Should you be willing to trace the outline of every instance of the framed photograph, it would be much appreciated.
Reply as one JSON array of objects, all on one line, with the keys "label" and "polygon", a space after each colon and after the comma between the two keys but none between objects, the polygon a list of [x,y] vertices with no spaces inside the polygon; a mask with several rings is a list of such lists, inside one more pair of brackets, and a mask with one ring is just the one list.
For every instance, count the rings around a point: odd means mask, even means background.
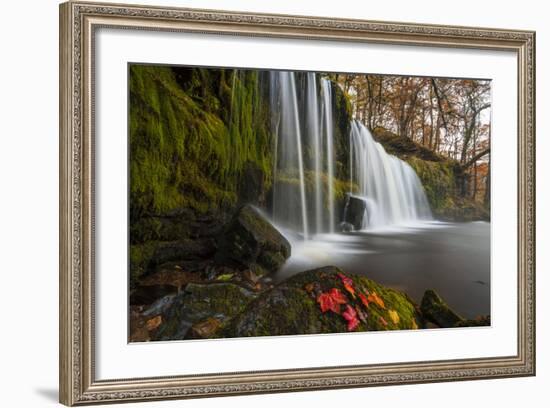
[{"label": "framed photograph", "polygon": [[60,5],[60,401],[67,405],[135,401],[535,375],[535,33],[531,31],[413,24],[141,6],[70,2]]}]

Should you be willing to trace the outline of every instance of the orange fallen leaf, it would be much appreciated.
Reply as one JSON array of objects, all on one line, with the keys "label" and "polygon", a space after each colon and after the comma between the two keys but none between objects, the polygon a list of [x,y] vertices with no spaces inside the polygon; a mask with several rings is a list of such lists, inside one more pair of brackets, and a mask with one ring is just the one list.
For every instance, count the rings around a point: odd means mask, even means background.
[{"label": "orange fallen leaf", "polygon": [[149,332],[150,331],[154,330],[159,327],[162,322],[162,316],[160,315],[157,316],[151,319],[147,320],[146,324],[146,328]]},{"label": "orange fallen leaf", "polygon": [[354,287],[348,284],[344,283],[344,286],[347,292],[351,295],[354,300],[355,298],[355,292]]},{"label": "orange fallen leaf", "polygon": [[197,323],[192,326],[191,330],[194,337],[199,338],[207,338],[214,334],[218,329],[221,325],[221,323],[218,319],[209,317],[207,320]]},{"label": "orange fallen leaf", "polygon": [[374,292],[368,296],[367,300],[370,302],[372,302],[378,305],[380,308],[385,309],[385,305],[383,299],[375,292]]}]

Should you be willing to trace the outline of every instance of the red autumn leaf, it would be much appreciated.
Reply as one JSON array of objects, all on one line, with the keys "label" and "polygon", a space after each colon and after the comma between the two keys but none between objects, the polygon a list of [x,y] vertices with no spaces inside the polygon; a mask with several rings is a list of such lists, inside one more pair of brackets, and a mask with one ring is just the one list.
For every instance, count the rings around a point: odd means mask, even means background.
[{"label": "red autumn leaf", "polygon": [[324,313],[329,310],[333,311],[335,313],[340,314],[340,305],[347,303],[347,300],[343,294],[336,288],[333,288],[328,292],[323,293],[316,299],[319,304],[322,312]]},{"label": "red autumn leaf", "polygon": [[334,300],[336,302],[339,304],[343,304],[347,303],[348,300],[347,299],[340,291],[340,290],[336,288],[332,288],[329,293]]},{"label": "red autumn leaf", "polygon": [[338,277],[341,279],[343,284],[346,285],[352,286],[353,284],[353,280],[350,278],[341,273],[337,273]]},{"label": "red autumn leaf", "polygon": [[341,273],[336,274],[341,280],[347,292],[355,299],[355,290],[353,286],[353,280],[350,278]]},{"label": "red autumn leaf", "polygon": [[339,313],[339,305],[335,303],[330,294],[326,293],[322,293],[317,299],[318,304],[319,303],[321,311],[324,313],[329,310],[331,310],[336,313]]},{"label": "red autumn leaf", "polygon": [[363,305],[367,308],[369,307],[369,302],[367,298],[363,293],[359,293],[359,297]]},{"label": "red autumn leaf", "polygon": [[347,329],[348,331],[352,331],[356,329],[360,322],[357,318],[357,314],[354,308],[347,304],[346,309],[342,315],[347,322]]}]

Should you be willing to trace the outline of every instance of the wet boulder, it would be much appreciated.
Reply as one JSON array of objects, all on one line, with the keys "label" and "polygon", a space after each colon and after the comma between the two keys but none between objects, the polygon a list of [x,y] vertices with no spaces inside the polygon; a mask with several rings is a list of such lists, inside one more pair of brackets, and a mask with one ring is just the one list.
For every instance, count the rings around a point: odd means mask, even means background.
[{"label": "wet boulder", "polygon": [[342,222],[339,224],[339,228],[340,232],[349,233],[347,232],[352,232],[354,229],[353,225],[347,222]]},{"label": "wet boulder", "polygon": [[219,237],[218,242],[218,251],[215,258],[220,264],[230,263],[243,268],[252,270],[258,276],[277,271],[291,254],[291,246],[285,237],[256,209],[249,205],[241,207]]},{"label": "wet boulder", "polygon": [[[162,322],[155,333],[154,340],[179,340],[190,337],[189,331],[194,325],[197,330],[193,330],[193,337],[208,333],[208,337],[214,337],[218,328],[233,317],[242,312],[249,303],[255,299],[256,294],[234,283],[224,282],[207,284],[189,283],[182,292],[157,307],[162,317]],[[213,318],[220,324],[196,325],[202,322],[213,322]],[[149,310],[154,309],[154,304]],[[153,315],[149,312],[148,316]],[[215,326],[216,330],[211,329]]]},{"label": "wet boulder", "polygon": [[447,328],[459,326],[463,325],[464,319],[453,311],[439,295],[433,290],[430,289],[425,291],[420,306],[423,317],[427,320],[442,328]]},{"label": "wet boulder", "polygon": [[347,194],[346,199],[346,203],[344,213],[344,223],[349,224],[353,226],[354,230],[358,230],[362,229],[364,220],[367,215],[367,208],[366,201],[362,198]]},{"label": "wet boulder", "polygon": [[382,286],[364,276],[348,274],[333,265],[302,272],[277,285],[272,289],[261,294],[227,325],[223,332],[223,337],[238,337],[330,333],[339,333],[351,331],[393,330],[418,328],[422,323],[417,307],[405,294]]}]

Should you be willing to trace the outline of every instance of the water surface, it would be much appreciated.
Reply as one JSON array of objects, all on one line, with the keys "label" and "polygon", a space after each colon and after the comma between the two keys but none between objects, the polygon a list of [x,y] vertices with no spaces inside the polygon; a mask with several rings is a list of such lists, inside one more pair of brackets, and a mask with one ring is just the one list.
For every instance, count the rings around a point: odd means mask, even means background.
[{"label": "water surface", "polygon": [[298,272],[317,267],[328,265],[335,265],[347,272],[364,275],[382,284],[405,292],[419,303],[425,290],[435,289],[456,312],[467,318],[490,314],[490,224],[486,222],[458,223],[428,222],[396,228],[388,228],[376,231],[318,235],[309,241],[292,242],[292,256],[275,277],[276,281],[281,281]]}]

